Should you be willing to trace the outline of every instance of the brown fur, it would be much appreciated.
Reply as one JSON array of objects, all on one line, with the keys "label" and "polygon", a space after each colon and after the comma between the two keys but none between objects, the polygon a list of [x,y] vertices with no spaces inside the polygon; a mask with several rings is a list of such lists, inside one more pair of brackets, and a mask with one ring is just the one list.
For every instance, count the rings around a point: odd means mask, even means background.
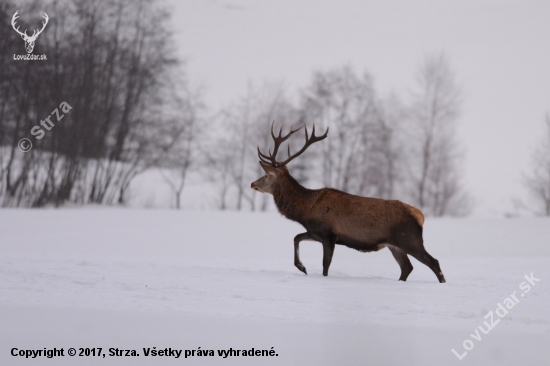
[{"label": "brown fur", "polygon": [[[423,216],[420,210],[396,200],[388,200],[352,195],[335,189],[327,188],[316,190],[309,190],[301,186],[291,177],[289,173],[285,172],[285,179],[281,179],[282,184],[275,191],[274,196],[277,207],[282,215],[290,219],[304,224],[308,222],[322,222],[334,234],[339,238],[338,243],[349,244],[353,247],[359,246],[363,249],[384,242],[390,238],[392,234],[391,229],[398,223],[404,223],[412,221],[419,222],[418,212],[422,218],[423,224]],[[361,242],[362,245],[352,244],[352,242]]]},{"label": "brown fur", "polygon": [[407,204],[403,203],[421,226],[423,226],[425,219],[425,218],[421,210],[417,208]]}]

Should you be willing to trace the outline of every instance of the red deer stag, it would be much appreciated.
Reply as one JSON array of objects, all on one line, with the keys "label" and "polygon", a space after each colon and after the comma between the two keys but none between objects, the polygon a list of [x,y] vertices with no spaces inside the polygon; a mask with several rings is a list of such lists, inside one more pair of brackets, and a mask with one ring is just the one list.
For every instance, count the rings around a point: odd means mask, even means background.
[{"label": "red deer stag", "polygon": [[334,189],[326,188],[315,190],[308,189],[299,184],[290,174],[286,165],[292,160],[303,153],[310,145],[327,138],[328,128],[322,136],[315,136],[315,124],[310,137],[305,127],[305,145],[296,153],[292,155],[288,146],[288,159],[278,162],[276,158],[280,145],[303,127],[292,129],[286,136],[282,136],[282,126],[278,136],[274,136],[272,123],[271,134],[274,141],[273,153],[263,154],[258,147],[260,163],[266,174],[261,178],[251,184],[251,188],[260,192],[272,194],[279,212],[287,218],[302,224],[307,231],[294,237],[294,264],[303,274],[307,272],[299,257],[299,243],[306,240],[322,242],[323,248],[323,275],[327,277],[336,244],[344,245],[362,252],[377,251],[387,246],[401,268],[400,280],[405,281],[414,268],[407,255],[411,255],[433,271],[441,283],[445,283],[445,278],[436,259],[431,256],[424,248],[422,234],[423,230],[424,216],[421,210],[397,200],[389,200],[357,196]]}]

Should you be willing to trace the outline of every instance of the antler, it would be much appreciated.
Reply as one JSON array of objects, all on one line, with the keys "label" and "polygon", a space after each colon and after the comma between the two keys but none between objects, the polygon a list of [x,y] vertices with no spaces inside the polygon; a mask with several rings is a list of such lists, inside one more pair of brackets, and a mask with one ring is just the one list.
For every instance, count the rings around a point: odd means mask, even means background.
[{"label": "antler", "polygon": [[271,127],[271,135],[274,141],[274,150],[272,155],[271,150],[269,150],[269,155],[266,155],[261,152],[258,145],[258,156],[263,162],[271,164],[273,166],[280,166],[278,162],[275,159],[279,148],[282,143],[287,140],[290,136],[305,126],[302,126],[294,130],[291,128],[290,132],[286,136],[282,136],[282,125],[277,138],[273,132],[274,122],[273,120]]},{"label": "antler", "polygon": [[28,38],[28,36],[26,33],[27,30],[26,29],[24,33],[20,31],[19,30],[19,25],[16,29],[16,19],[18,19],[19,18],[18,13],[18,11],[16,11],[12,18],[12,26],[15,31],[22,36],[26,36],[24,37]]},{"label": "antler", "polygon": [[48,15],[45,13],[46,14],[42,17],[45,18],[45,22],[42,22],[43,26],[41,30],[37,31],[38,30],[34,30],[33,35],[29,38],[34,39],[36,39],[43,31],[48,23],[49,19]]},{"label": "antler", "polygon": [[[258,155],[261,160],[265,163],[267,163],[275,167],[281,167],[286,165],[292,160],[303,153],[310,145],[314,143],[322,140],[327,138],[329,127],[322,136],[315,136],[315,125],[313,124],[311,137],[308,136],[307,127],[304,125],[294,130],[291,128],[290,132],[286,136],[282,137],[282,125],[278,137],[274,136],[273,130],[274,120],[271,127],[271,135],[275,143],[273,155],[269,149],[269,155],[262,154],[258,146]],[[276,162],[276,157],[280,144],[285,141],[293,134],[299,130],[305,126],[305,131],[306,141],[305,145],[296,154],[290,155],[290,147],[288,144],[288,158],[281,162]]]},{"label": "antler", "polygon": [[19,31],[19,27],[18,25],[16,29],[16,21],[19,17],[18,15],[18,11],[16,11],[16,12],[12,18],[12,26],[15,31],[20,35],[25,37],[25,39],[34,40],[38,37],[38,35],[42,33],[48,23],[49,19],[48,15],[46,14],[42,17],[45,18],[45,23],[44,21],[42,22],[43,26],[41,30],[38,31],[36,30],[33,31],[33,35],[29,37],[26,33],[27,29],[23,32]]}]

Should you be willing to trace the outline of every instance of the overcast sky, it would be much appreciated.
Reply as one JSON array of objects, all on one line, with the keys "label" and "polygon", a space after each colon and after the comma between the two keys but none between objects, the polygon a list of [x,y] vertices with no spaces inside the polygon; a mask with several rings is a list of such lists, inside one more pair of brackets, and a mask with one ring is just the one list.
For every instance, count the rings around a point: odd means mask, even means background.
[{"label": "overcast sky", "polygon": [[464,96],[463,112],[459,122],[459,138],[466,152],[464,171],[466,184],[476,201],[476,216],[500,215],[512,209],[511,198],[524,196],[520,173],[529,171],[531,150],[542,134],[544,114],[550,110],[550,0],[529,1],[435,0],[372,1],[362,0],[301,1],[297,0],[241,1],[168,0],[173,8],[173,21],[179,55],[187,60],[191,83],[206,85],[206,101],[214,109],[243,95],[249,81],[260,84],[264,81],[283,81],[291,93],[308,84],[314,70],[325,70],[350,63],[359,74],[366,70],[374,76],[376,88],[382,97],[393,91],[405,97],[414,87],[414,75],[421,61],[428,55],[445,52],[456,75]]}]

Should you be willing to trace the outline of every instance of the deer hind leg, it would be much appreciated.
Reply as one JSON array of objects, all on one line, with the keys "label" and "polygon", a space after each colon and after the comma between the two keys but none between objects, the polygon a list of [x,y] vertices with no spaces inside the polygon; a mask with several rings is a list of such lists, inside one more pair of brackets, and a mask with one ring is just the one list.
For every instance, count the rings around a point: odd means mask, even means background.
[{"label": "deer hind leg", "polygon": [[413,267],[405,251],[402,250],[392,245],[388,245],[388,249],[389,248],[393,256],[399,265],[401,269],[401,275],[398,281],[406,281],[413,269]]},{"label": "deer hind leg", "polygon": [[294,241],[294,263],[297,268],[302,272],[307,275],[307,272],[305,267],[300,260],[299,255],[299,245],[301,241],[314,241],[314,239],[306,232],[307,233],[302,233],[295,236]]},{"label": "deer hind leg", "polygon": [[323,243],[323,276],[328,276],[328,270],[330,266],[332,259],[337,239],[337,235],[331,235],[326,238],[323,238],[322,245]]},{"label": "deer hind leg", "polygon": [[419,261],[427,266],[434,272],[440,283],[445,283],[446,281],[444,276],[441,270],[438,260],[433,257],[422,247],[421,249],[409,254],[411,255]]}]

